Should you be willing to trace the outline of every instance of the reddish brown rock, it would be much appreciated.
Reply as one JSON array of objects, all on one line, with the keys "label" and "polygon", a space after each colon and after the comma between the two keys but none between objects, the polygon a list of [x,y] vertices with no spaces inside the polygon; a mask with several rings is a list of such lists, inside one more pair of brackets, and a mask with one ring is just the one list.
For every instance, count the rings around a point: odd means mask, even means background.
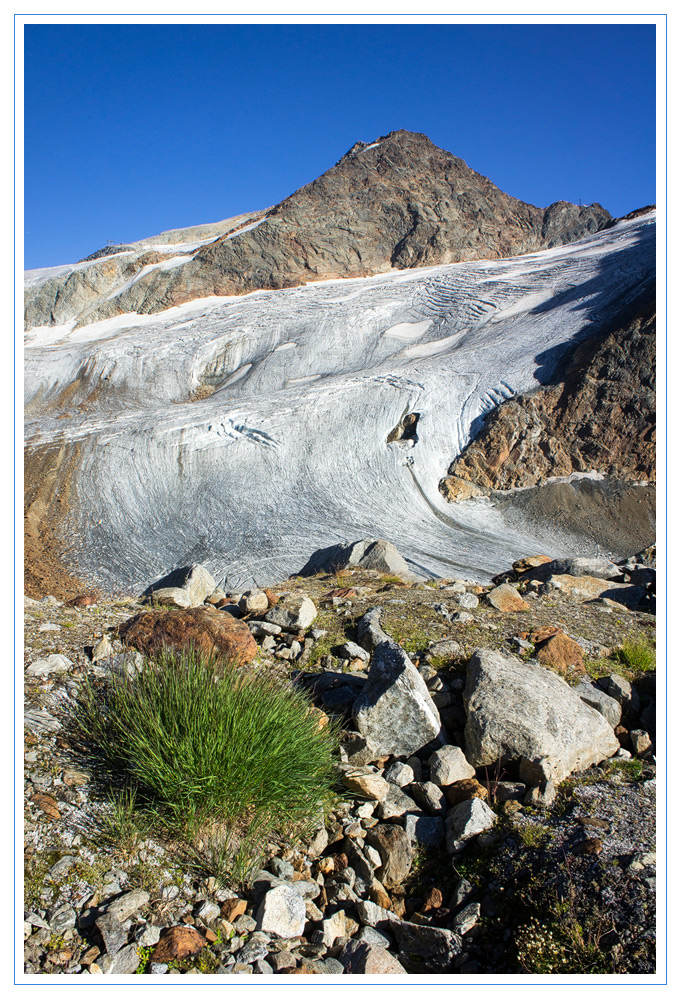
[{"label": "reddish brown rock", "polygon": [[221,917],[231,923],[246,912],[247,904],[247,900],[234,897],[226,900],[221,907]]},{"label": "reddish brown rock", "polygon": [[51,795],[43,793],[35,793],[32,798],[33,803],[49,820],[58,820],[61,814],[58,808],[56,799]]},{"label": "reddish brown rock", "polygon": [[94,593],[81,594],[73,598],[66,603],[66,607],[72,607],[76,608],[87,607],[94,605],[98,603],[98,598],[97,594],[93,592]]},{"label": "reddish brown rock", "polygon": [[188,926],[177,926],[165,929],[161,933],[160,939],[151,955],[151,962],[165,963],[175,959],[181,959],[198,953],[207,944],[206,940],[195,928]]},{"label": "reddish brown rock", "polygon": [[473,778],[459,780],[444,788],[445,795],[450,806],[454,806],[464,801],[475,798],[479,798],[487,801],[488,797],[488,792],[485,786],[480,783],[477,779]]},{"label": "reddish brown rock", "polygon": [[584,672],[585,668],[582,648],[573,640],[563,632],[558,632],[545,640],[537,644],[535,650],[536,656],[539,662],[546,666],[565,672],[570,670]]},{"label": "reddish brown rock", "polygon": [[185,651],[193,648],[199,654],[238,666],[249,663],[257,653],[258,647],[246,624],[219,610],[205,606],[195,608],[146,611],[135,616],[120,626],[119,635],[124,644],[134,647],[148,655],[154,655],[164,647]]},{"label": "reddish brown rock", "polygon": [[442,892],[435,886],[429,889],[424,898],[420,911],[424,913],[434,910],[440,909],[443,905],[443,899]]},{"label": "reddish brown rock", "polygon": [[266,588],[263,588],[263,592],[267,596],[270,608],[276,606],[280,599],[280,595],[279,595],[270,589]]}]

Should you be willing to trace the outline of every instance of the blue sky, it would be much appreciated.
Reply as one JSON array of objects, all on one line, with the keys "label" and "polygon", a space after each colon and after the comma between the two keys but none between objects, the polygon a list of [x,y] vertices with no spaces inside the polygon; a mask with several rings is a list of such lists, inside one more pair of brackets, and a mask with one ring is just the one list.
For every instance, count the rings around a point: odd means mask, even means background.
[{"label": "blue sky", "polygon": [[168,229],[217,220],[274,204],[333,165],[359,139],[369,141],[398,128],[422,132],[514,196],[543,207],[557,200],[600,202],[616,216],[655,201],[655,29],[653,25],[478,25],[228,26],[62,25],[25,26],[25,266],[31,268],[75,261],[109,242],[133,241]]}]

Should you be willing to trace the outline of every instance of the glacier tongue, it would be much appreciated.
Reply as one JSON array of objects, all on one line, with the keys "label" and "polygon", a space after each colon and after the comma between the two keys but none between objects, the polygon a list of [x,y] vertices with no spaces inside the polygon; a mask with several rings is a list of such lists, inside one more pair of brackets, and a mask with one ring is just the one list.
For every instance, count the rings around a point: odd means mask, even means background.
[{"label": "glacier tongue", "polygon": [[[534,388],[551,375],[563,348],[605,326],[651,276],[655,265],[655,217],[652,213],[564,247],[510,259],[448,265],[227,298],[203,299],[153,315],[125,315],[83,328],[40,329],[28,332],[25,355],[28,450],[57,446],[77,452],[70,504],[68,565],[110,587],[143,587],[179,563],[201,562],[232,586],[273,582],[301,568],[315,549],[372,535],[392,540],[418,574],[485,578],[538,547],[538,536],[511,529],[489,503],[446,504],[437,485],[487,412],[505,397]],[[419,414],[415,437],[387,444],[387,437],[407,413]],[[549,554],[563,554],[560,537]]]}]

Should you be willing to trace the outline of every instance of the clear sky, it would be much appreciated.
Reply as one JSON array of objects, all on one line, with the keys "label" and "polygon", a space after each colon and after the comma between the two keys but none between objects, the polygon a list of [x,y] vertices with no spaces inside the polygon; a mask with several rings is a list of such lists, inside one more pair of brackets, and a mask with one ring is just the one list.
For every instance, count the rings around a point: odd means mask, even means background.
[{"label": "clear sky", "polygon": [[133,241],[169,229],[213,221],[274,204],[333,165],[359,139],[366,141],[400,128],[424,133],[510,194],[542,207],[560,199],[600,203],[616,216],[655,201],[655,27],[651,25],[464,26],[460,25],[251,26],[65,25],[25,26],[25,266],[30,268],[73,262],[109,242]]}]

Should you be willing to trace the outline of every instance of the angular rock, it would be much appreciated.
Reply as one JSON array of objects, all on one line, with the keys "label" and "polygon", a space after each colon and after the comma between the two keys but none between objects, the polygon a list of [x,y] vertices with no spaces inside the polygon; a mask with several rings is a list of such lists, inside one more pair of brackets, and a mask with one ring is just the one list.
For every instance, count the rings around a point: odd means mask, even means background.
[{"label": "angular rock", "polygon": [[503,583],[494,588],[487,595],[487,599],[491,606],[500,611],[509,613],[529,610],[529,606],[527,602],[522,599],[514,587],[510,586],[509,584]]},{"label": "angular rock", "polygon": [[374,799],[380,802],[386,798],[392,786],[377,772],[366,769],[355,768],[344,773],[342,779],[344,786],[354,793]]},{"label": "angular rock", "polygon": [[129,925],[116,918],[116,916],[108,912],[96,920],[96,925],[102,936],[107,954],[112,956],[127,944]]},{"label": "angular rock", "polygon": [[275,607],[273,607],[263,615],[263,620],[272,624],[279,625],[288,631],[300,632],[306,630],[312,623],[317,615],[317,608],[311,599],[304,595],[291,594],[282,598]]},{"label": "angular rock", "polygon": [[432,644],[427,651],[425,659],[429,663],[435,660],[446,659],[452,661],[462,655],[463,649],[460,643],[453,640],[442,640]]},{"label": "angular rock", "polygon": [[600,598],[606,598],[630,608],[637,608],[646,597],[646,589],[631,585],[589,576],[573,576],[566,574],[554,574],[547,580],[547,585],[551,588],[582,601]]},{"label": "angular rock", "polygon": [[204,600],[216,591],[216,582],[208,571],[202,566],[194,564],[189,566],[176,569],[147,589],[143,596],[153,600],[159,590],[176,588],[184,591],[192,607],[198,607],[203,604]]},{"label": "angular rock", "polygon": [[369,748],[379,755],[405,756],[414,753],[437,736],[441,727],[440,717],[422,678],[404,650],[392,640],[386,640],[376,647],[370,667],[367,683],[353,705],[356,728],[366,740]]},{"label": "angular rock", "polygon": [[343,658],[347,658],[351,660],[355,659],[359,659],[363,661],[363,663],[368,663],[370,659],[370,655],[369,652],[357,644],[351,641],[347,641],[342,646],[340,650],[340,654]]},{"label": "angular rock", "polygon": [[446,848],[450,854],[456,853],[464,847],[467,841],[492,828],[497,820],[497,816],[489,806],[479,798],[465,801],[454,807],[448,815],[446,821]]},{"label": "angular rock", "polygon": [[99,962],[99,966],[102,973],[106,975],[127,975],[135,973],[140,964],[141,960],[137,945],[130,945],[116,952],[113,956],[108,954],[102,957]]},{"label": "angular rock", "polygon": [[172,607],[181,608],[189,608],[197,605],[193,604],[192,599],[187,591],[178,587],[165,587],[154,591],[147,601],[154,606]]},{"label": "angular rock", "polygon": [[400,761],[396,761],[384,771],[384,777],[389,781],[403,788],[415,780],[415,775],[413,769],[408,765]]},{"label": "angular rock", "polygon": [[392,783],[389,783],[389,789],[385,798],[381,801],[377,810],[377,814],[380,819],[384,820],[402,816],[410,812],[418,810],[416,802],[400,788]]},{"label": "angular rock", "polygon": [[430,782],[415,782],[409,786],[409,791],[414,797],[416,801],[424,810],[433,815],[441,814],[445,809],[445,797],[443,792],[439,786],[434,783]]},{"label": "angular rock", "polygon": [[302,936],[306,921],[306,912],[304,898],[296,891],[287,885],[278,885],[266,893],[260,905],[256,915],[256,921],[259,929],[282,938],[292,938]]},{"label": "angular rock", "polygon": [[416,924],[402,920],[391,926],[391,932],[394,936],[400,949],[401,957],[411,972],[422,971],[430,973],[446,973],[454,971],[453,964],[462,951],[461,937],[453,931],[433,926]]},{"label": "angular rock", "polygon": [[458,605],[463,609],[471,611],[477,608],[479,603],[478,597],[474,593],[467,592],[459,596],[457,600]]},{"label": "angular rock", "polygon": [[586,576],[600,579],[611,580],[617,578],[622,575],[622,569],[605,557],[569,557],[571,558],[557,559],[550,563],[547,568],[551,574],[567,575],[577,577],[582,577]]},{"label": "angular rock", "polygon": [[347,551],[346,561],[342,564],[342,568],[360,567],[399,576],[406,580],[414,580],[418,578],[411,572],[406,562],[392,543],[384,539],[376,539],[366,538],[351,545]]},{"label": "angular rock", "polygon": [[208,606],[185,609],[171,609],[164,611],[145,611],[129,619],[120,626],[119,635],[124,644],[134,647],[148,655],[156,655],[164,646],[181,651],[187,651],[193,648],[197,653],[213,657],[229,665],[238,666],[251,662],[259,649],[246,624],[221,611]]},{"label": "angular rock", "polygon": [[388,887],[401,884],[409,873],[413,853],[410,839],[401,827],[391,824],[379,824],[368,831],[366,841],[379,852],[382,861],[381,880]]},{"label": "angular rock", "polygon": [[480,903],[476,902],[472,902],[463,908],[456,916],[453,923],[453,931],[462,936],[466,935],[476,924],[479,920],[481,908]]},{"label": "angular rock", "polygon": [[[461,802],[476,798],[487,800],[489,796],[487,787],[480,782],[475,778],[469,778],[454,782],[453,784],[445,787],[446,798],[450,806],[458,805]],[[524,793],[525,795],[525,785],[523,785]]]},{"label": "angular rock", "polygon": [[467,716],[465,738],[467,759],[476,767],[523,758],[534,759],[549,758],[553,761],[551,777],[560,782],[573,771],[584,769],[610,756],[618,750],[619,743],[605,718],[585,703],[560,677],[541,666],[483,648],[475,652],[468,664],[464,700]]},{"label": "angular rock", "polygon": [[391,947],[391,942],[388,936],[375,928],[367,925],[362,927],[356,935],[354,939],[358,941],[363,941],[374,947],[387,948]]},{"label": "angular rock", "polygon": [[141,909],[148,904],[150,897],[148,892],[142,889],[135,889],[124,894],[110,903],[107,909],[107,914],[122,922],[132,916]]},{"label": "angular rock", "polygon": [[512,563],[512,568],[517,574],[521,574],[545,564],[553,562],[552,561],[551,557],[544,555],[537,555],[535,556],[525,557]]},{"label": "angular rock", "polygon": [[405,831],[410,841],[425,847],[438,848],[443,844],[445,837],[445,825],[442,817],[410,813],[405,816]]},{"label": "angular rock", "polygon": [[263,612],[268,610],[270,603],[267,594],[259,590],[249,590],[244,593],[238,603],[239,609],[242,614],[247,614]]},{"label": "angular rock", "polygon": [[469,764],[461,748],[450,745],[445,745],[431,755],[429,762],[431,781],[441,787],[453,784],[454,782],[474,777],[475,769]]},{"label": "angular rock", "polygon": [[359,620],[356,627],[356,631],[359,643],[366,650],[370,652],[374,651],[379,645],[391,638],[381,629],[381,620],[382,608],[376,607],[368,610]]},{"label": "angular rock", "polygon": [[342,964],[346,974],[383,975],[406,974],[406,970],[396,958],[384,947],[373,945],[368,942],[354,939],[348,942],[339,956],[339,960]]},{"label": "angular rock", "polygon": [[611,697],[598,687],[585,678],[573,689],[585,703],[600,712],[614,730],[620,723],[622,712],[621,706],[617,700]]}]

